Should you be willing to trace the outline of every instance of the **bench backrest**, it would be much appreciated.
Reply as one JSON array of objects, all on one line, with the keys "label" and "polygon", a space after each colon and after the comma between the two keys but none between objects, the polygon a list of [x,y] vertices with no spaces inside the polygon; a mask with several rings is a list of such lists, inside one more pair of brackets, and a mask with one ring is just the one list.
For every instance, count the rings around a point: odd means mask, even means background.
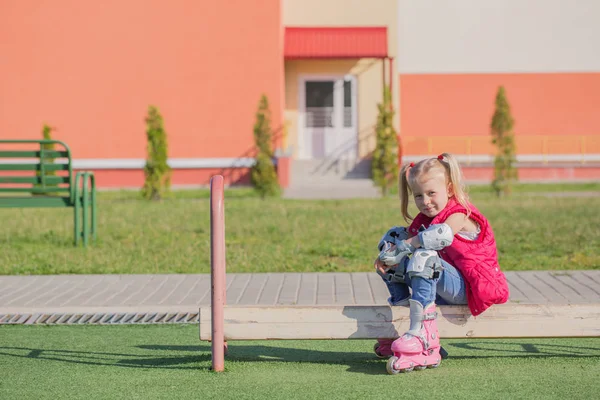
[{"label": "bench backrest", "polygon": [[43,194],[50,193],[73,198],[73,192],[72,179],[73,175],[70,149],[65,143],[55,140],[0,140],[0,196],[4,193]]}]

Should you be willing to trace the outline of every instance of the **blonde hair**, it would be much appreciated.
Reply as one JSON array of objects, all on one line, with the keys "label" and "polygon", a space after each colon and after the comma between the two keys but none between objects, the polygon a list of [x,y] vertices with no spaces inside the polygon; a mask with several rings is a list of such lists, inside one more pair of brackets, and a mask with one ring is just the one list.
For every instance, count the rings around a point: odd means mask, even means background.
[{"label": "blonde hair", "polygon": [[399,183],[399,187],[402,217],[408,222],[414,219],[408,212],[409,195],[413,193],[409,184],[414,184],[422,175],[434,172],[443,172],[446,179],[446,184],[451,184],[451,191],[457,202],[463,206],[467,211],[467,218],[471,213],[469,205],[469,200],[460,166],[458,162],[454,156],[448,153],[442,153],[439,157],[425,159],[418,162],[403,165],[400,172]]}]

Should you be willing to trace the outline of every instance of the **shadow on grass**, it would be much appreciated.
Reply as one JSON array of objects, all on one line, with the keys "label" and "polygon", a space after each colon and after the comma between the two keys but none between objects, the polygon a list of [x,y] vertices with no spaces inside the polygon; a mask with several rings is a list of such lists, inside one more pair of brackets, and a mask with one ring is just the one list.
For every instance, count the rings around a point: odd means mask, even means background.
[{"label": "shadow on grass", "polygon": [[[348,371],[353,372],[375,375],[385,374],[384,360],[376,358],[367,344],[364,352],[319,351],[304,349],[263,345],[245,345],[240,342],[229,342],[228,351],[225,361],[260,362],[287,362],[348,365]],[[513,341],[502,342],[487,340],[470,340],[465,342],[443,343],[444,347],[450,352],[450,359],[455,360],[501,358],[524,358],[543,359],[600,357],[600,347],[588,347],[545,343],[541,344]],[[149,345],[140,347],[146,349],[165,351],[199,351],[203,347],[197,346],[179,346]],[[456,355],[452,354],[452,347],[457,348]]]},{"label": "shadow on grass", "polygon": [[[359,352],[321,351],[317,350],[265,345],[252,345],[244,344],[242,341],[229,342],[228,353],[224,362],[269,362],[325,364],[334,365],[348,365],[349,371],[367,374],[378,375],[385,371],[385,367],[381,363],[381,361],[372,354],[365,352]],[[206,347],[202,346],[180,346],[148,345],[139,347],[144,349],[164,351],[179,351],[186,352],[201,351]],[[210,346],[205,350],[209,352],[209,360],[211,359]]]},{"label": "shadow on grass", "polygon": [[[0,356],[4,356],[98,366],[149,369],[209,370],[211,358],[210,344],[194,346],[166,345],[140,345],[131,354],[106,352],[78,351],[63,349],[41,349],[21,347],[0,347]],[[377,359],[370,349],[360,352],[323,351],[308,349],[263,345],[252,345],[241,342],[230,342],[226,362],[284,362],[341,365],[347,365],[350,372],[372,375],[385,374],[384,360]],[[488,340],[443,343],[450,354],[450,360],[464,360],[498,358],[519,358],[542,359],[600,357],[600,347],[590,347],[545,343],[540,344],[514,341],[501,342]],[[170,356],[158,356],[155,352],[170,352]],[[139,349],[150,351],[145,354],[140,354]],[[457,354],[453,355],[452,347]],[[180,355],[171,353],[185,353]]]},{"label": "shadow on grass", "polygon": [[[543,358],[547,359],[560,357],[567,358],[600,357],[600,339],[598,342],[599,347],[588,347],[546,343],[539,344],[531,343],[522,343],[515,341],[498,342],[491,340],[466,341],[444,345],[448,348],[452,347],[476,352],[473,354],[466,354],[451,356],[454,359],[498,358]],[[485,355],[476,353],[482,351],[489,353]]]},{"label": "shadow on grass", "polygon": [[78,364],[133,368],[149,368],[209,370],[210,366],[195,365],[191,366],[188,364],[199,363],[204,363],[211,360],[210,346],[199,346],[195,352],[201,351],[202,354],[185,355],[178,357],[157,357],[156,354],[142,354],[136,353],[130,354],[103,352],[77,351],[62,349],[40,349],[20,347],[0,347],[0,356],[56,361]]}]

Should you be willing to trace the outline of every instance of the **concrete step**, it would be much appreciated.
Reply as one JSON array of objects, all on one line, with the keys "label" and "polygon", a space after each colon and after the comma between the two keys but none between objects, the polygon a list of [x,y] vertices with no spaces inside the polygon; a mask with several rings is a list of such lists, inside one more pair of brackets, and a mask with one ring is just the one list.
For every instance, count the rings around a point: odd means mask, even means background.
[{"label": "concrete step", "polygon": [[293,160],[291,165],[290,174],[290,182],[292,186],[301,185],[312,184],[316,182],[325,182],[330,183],[338,181],[360,179],[370,180],[371,176],[371,160],[348,159],[335,159],[337,160],[326,159],[322,160]]},{"label": "concrete step", "polygon": [[372,179],[344,179],[342,180],[326,180],[314,181],[310,183],[295,184],[285,189],[283,197],[289,199],[332,199],[355,198],[375,198],[380,197],[380,190],[374,186]]}]

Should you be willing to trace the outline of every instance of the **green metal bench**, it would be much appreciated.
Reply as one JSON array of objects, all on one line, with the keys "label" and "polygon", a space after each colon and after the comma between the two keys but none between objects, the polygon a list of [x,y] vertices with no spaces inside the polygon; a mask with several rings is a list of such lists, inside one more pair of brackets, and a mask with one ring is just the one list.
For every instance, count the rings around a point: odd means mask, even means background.
[{"label": "green metal bench", "polygon": [[74,241],[77,246],[83,239],[83,245],[87,246],[90,240],[96,239],[97,225],[95,179],[92,172],[78,172],[73,176],[71,153],[69,147],[62,142],[54,140],[0,140],[0,208],[33,208],[48,207],[55,208],[74,207]]}]

